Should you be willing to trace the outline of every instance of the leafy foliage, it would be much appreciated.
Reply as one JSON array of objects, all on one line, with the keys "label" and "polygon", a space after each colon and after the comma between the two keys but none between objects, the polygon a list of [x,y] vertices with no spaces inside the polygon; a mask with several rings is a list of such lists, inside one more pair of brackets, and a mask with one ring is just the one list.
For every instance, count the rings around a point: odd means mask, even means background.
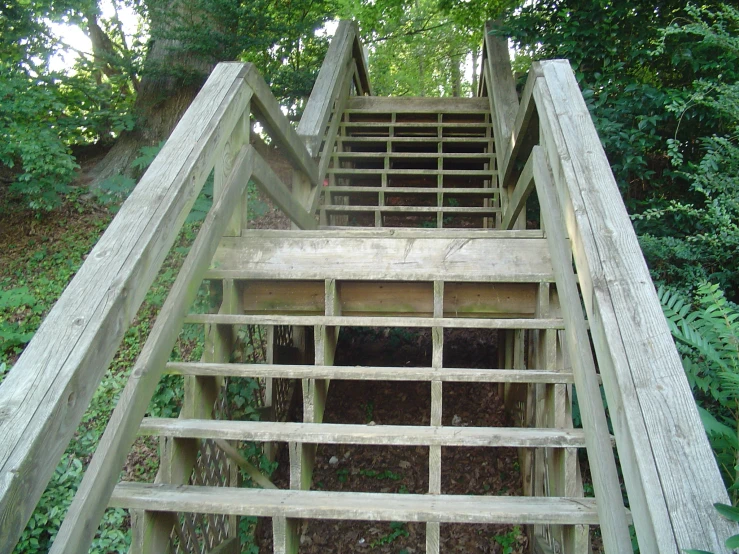
[{"label": "leafy foliage", "polygon": [[739,483],[737,479],[739,447],[737,432],[739,425],[739,316],[739,309],[727,300],[717,284],[699,284],[695,297],[695,306],[678,293],[664,288],[659,289],[659,297],[671,331],[677,342],[689,382],[697,400],[700,414],[726,482],[734,499],[739,498]]},{"label": "leafy foliage", "polygon": [[15,169],[11,192],[23,198],[29,207],[39,211],[48,210],[59,204],[78,168],[71,147],[111,138],[133,124],[130,109],[132,101],[131,81],[126,78],[95,80],[91,76],[99,70],[95,61],[85,58],[78,62],[73,74],[52,70],[51,61],[64,45],[53,34],[50,25],[57,22],[83,21],[82,11],[94,11],[98,8],[88,2],[75,3],[58,0],[46,0],[37,2],[19,2],[4,6],[0,13],[0,131],[5,139],[0,144],[0,164]]},{"label": "leafy foliage", "polygon": [[739,106],[736,95],[739,70],[736,41],[739,20],[736,9],[727,5],[707,4],[698,9],[679,1],[662,2],[657,6],[646,1],[606,3],[593,0],[551,0],[527,4],[510,12],[500,33],[511,37],[524,58],[518,68],[535,59],[568,58],[572,64],[622,192],[654,278],[688,290],[701,280],[716,282],[734,299],[737,289],[737,244],[735,187],[739,177],[736,149]]}]

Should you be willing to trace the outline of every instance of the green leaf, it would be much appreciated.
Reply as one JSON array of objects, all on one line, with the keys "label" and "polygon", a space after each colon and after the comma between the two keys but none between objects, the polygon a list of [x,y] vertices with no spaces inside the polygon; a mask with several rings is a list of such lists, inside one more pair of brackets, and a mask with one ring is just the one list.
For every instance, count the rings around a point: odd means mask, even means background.
[{"label": "green leaf", "polygon": [[724,517],[730,520],[730,521],[739,522],[739,508],[733,507],[725,504],[719,503],[714,504],[714,505],[718,512]]},{"label": "green leaf", "polygon": [[739,548],[739,534],[730,537],[726,540],[725,545],[728,548]]}]

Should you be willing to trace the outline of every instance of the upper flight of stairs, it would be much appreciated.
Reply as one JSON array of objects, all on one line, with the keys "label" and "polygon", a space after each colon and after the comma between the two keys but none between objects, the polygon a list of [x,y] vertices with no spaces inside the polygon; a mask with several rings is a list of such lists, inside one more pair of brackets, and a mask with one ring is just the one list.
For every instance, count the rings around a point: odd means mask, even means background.
[{"label": "upper flight of stairs", "polygon": [[355,97],[349,101],[342,120],[324,194],[325,200],[320,208],[321,224],[372,227],[421,227],[425,228],[490,227],[489,220],[500,213],[497,191],[493,137],[488,102],[483,98],[459,98],[455,99]]},{"label": "upper flight of stairs", "polygon": [[[373,95],[356,25],[345,20],[339,25],[297,130],[287,119],[253,64],[220,64],[0,388],[0,554],[10,553],[205,181],[212,172],[215,200],[160,311],[52,547],[51,554],[86,552],[107,506],[129,509],[133,553],[239,553],[242,516],[270,518],[274,553],[296,554],[312,520],[424,522],[426,552],[458,551],[442,541],[441,524],[523,524],[531,552],[589,553],[592,526],[596,526],[607,553],[631,552],[631,514],[642,552],[675,554],[690,547],[717,551],[736,527],[716,515],[714,502],[729,502],[618,189],[570,67],[562,60],[536,63],[519,98],[513,82],[506,43],[485,32],[479,98],[378,98]],[[427,494],[316,491],[316,456],[320,445],[370,445],[381,448],[414,447],[428,457]],[[323,420],[334,379],[362,387],[405,381],[427,383],[429,414],[412,426]],[[480,496],[447,494],[446,478],[460,468],[442,466],[442,448],[518,449],[522,496],[492,490]],[[431,338],[427,361],[414,368],[397,356],[389,363],[366,359],[359,365],[335,366],[342,329],[421,330]],[[496,400],[516,426],[459,427],[449,424],[443,401],[454,383],[497,384]],[[456,367],[445,343],[457,329],[480,330],[496,339],[498,355],[483,367]],[[159,468],[154,482],[118,482],[137,434],[159,440]],[[292,230],[253,230],[247,222],[247,185],[251,180],[292,220]],[[146,417],[150,401],[163,375],[184,383],[179,418]],[[292,183],[285,183],[249,142],[255,119],[293,167]],[[173,358],[173,349],[184,324],[203,330],[204,348],[199,360]],[[284,459],[287,484],[281,489],[245,455],[244,445],[257,443],[266,460]],[[259,421],[233,416],[243,405],[243,394],[251,395]],[[580,461],[585,459],[595,494],[585,496]],[[583,428],[573,428],[574,387]],[[611,419],[607,421],[601,390],[605,392]],[[473,394],[468,403],[488,401]]]}]

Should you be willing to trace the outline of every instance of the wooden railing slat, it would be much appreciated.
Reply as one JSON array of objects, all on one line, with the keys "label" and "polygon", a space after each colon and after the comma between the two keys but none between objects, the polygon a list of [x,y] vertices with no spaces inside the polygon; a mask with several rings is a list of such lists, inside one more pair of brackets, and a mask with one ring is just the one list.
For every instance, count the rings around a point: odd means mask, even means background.
[{"label": "wooden railing slat", "polygon": [[264,79],[253,64],[247,64],[247,69],[244,76],[246,82],[254,92],[253,103],[255,114],[259,120],[266,128],[271,138],[282,148],[285,155],[300,171],[306,175],[312,186],[319,186],[317,165],[312,158],[305,145],[287,118],[282,112],[278,103]]},{"label": "wooden railing slat", "polygon": [[248,102],[251,92],[243,83],[244,64],[223,64],[216,68],[160,153],[42,324],[13,369],[0,386],[0,537],[0,553],[11,552],[88,405],[124,334],[149,288],[213,165],[214,156],[229,135]]},{"label": "wooden railing slat", "polygon": [[535,146],[529,159],[540,201],[544,207],[541,212],[550,250],[565,327],[566,343],[578,393],[578,403],[585,432],[589,464],[596,496],[603,540],[607,552],[627,552],[632,548],[616,465],[610,445],[610,436],[592,353],[576,280],[572,267],[572,257],[548,165],[542,147]]},{"label": "wooden railing slat", "polygon": [[253,173],[252,177],[262,191],[269,196],[282,211],[291,218],[300,229],[306,229],[313,230],[317,229],[317,223],[315,217],[308,213],[292,195],[288,188],[260,155],[255,152],[253,158]]},{"label": "wooden railing slat", "polygon": [[347,20],[342,20],[339,24],[334,38],[331,43],[300,121],[297,132],[306,142],[308,149],[313,156],[317,155],[321,140],[339,89],[342,83],[341,74],[346,71],[347,65],[352,55],[352,45],[356,32],[356,24]]}]

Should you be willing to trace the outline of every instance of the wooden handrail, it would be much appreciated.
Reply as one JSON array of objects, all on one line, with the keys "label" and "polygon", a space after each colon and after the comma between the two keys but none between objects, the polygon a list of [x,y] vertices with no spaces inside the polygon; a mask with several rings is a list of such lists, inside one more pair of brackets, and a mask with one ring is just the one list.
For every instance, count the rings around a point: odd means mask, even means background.
[{"label": "wooden handrail", "polygon": [[[562,261],[569,265],[573,256],[617,442],[619,456],[641,551],[676,553],[690,548],[724,552],[724,540],[738,529],[718,514],[712,505],[717,502],[728,503],[728,497],[700,419],[684,371],[665,320],[635,234],[596,131],[569,63],[565,59],[534,63],[512,122],[507,109],[493,109],[493,119],[501,189],[506,199],[503,216],[509,227],[522,208],[533,178],[538,191],[550,173],[558,202],[545,202],[539,194],[542,215],[551,220],[553,210],[559,211],[571,244]],[[486,36],[484,73],[480,91],[493,99],[509,97],[510,63],[501,63],[500,46]],[[535,145],[540,144],[539,163],[515,181],[517,170],[528,159]]]},{"label": "wooden handrail", "polygon": [[[338,26],[327,53],[297,129],[312,156],[318,160],[318,178],[322,183],[325,178],[338,133],[339,124],[353,85],[357,95],[371,95],[372,91],[368,70],[356,23],[348,20],[341,20]],[[320,187],[315,189],[302,200],[303,204],[310,213],[316,213],[321,195]]]},{"label": "wooden handrail", "polygon": [[[315,228],[315,217],[299,204],[285,200],[290,194],[286,187],[252,149],[239,153],[247,142],[250,111],[313,189],[319,188],[318,167],[253,64],[219,63],[144,176],[42,324],[0,387],[0,532],[0,553],[11,552],[63,453],[93,395],[211,170],[216,169],[216,197],[213,209],[226,210],[218,200],[227,192],[224,187],[234,162],[240,163],[239,188],[252,176],[300,228]],[[245,214],[230,214],[244,209],[245,202],[238,201],[229,206],[228,218],[235,222],[244,221]]]},{"label": "wooden handrail", "polygon": [[300,121],[297,132],[303,138],[312,156],[318,156],[328,121],[335,104],[340,98],[345,75],[350,73],[360,94],[372,94],[368,71],[359,38],[357,23],[347,20],[341,20],[337,28]]}]

